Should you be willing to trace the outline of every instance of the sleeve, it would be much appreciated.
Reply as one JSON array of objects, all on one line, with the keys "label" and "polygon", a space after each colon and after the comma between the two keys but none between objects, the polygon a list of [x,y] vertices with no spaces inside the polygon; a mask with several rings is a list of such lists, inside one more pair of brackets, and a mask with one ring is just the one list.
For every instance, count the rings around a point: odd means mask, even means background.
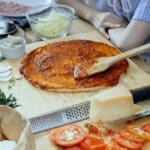
[{"label": "sleeve", "polygon": [[132,20],[137,20],[144,21],[150,23],[150,0],[141,0],[136,9],[133,15]]}]

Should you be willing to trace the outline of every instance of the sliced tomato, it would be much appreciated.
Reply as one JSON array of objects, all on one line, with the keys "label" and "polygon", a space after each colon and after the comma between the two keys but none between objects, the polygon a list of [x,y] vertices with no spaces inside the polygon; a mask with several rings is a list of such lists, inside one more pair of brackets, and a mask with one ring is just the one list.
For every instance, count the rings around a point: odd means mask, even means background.
[{"label": "sliced tomato", "polygon": [[64,150],[82,150],[80,146],[74,146],[70,147],[64,148]]},{"label": "sliced tomato", "polygon": [[98,137],[98,136],[91,134],[87,136],[84,141],[80,143],[81,149],[84,150],[105,150],[106,146],[103,141],[102,138]]},{"label": "sliced tomato", "polygon": [[105,150],[106,148],[106,144],[97,144],[99,145],[95,145],[91,146],[90,150]]},{"label": "sliced tomato", "polygon": [[57,132],[59,128],[54,128],[56,129],[52,129],[49,133],[49,138],[55,145],[56,143],[56,136],[55,138],[56,132]]},{"label": "sliced tomato", "polygon": [[146,132],[141,128],[138,126],[132,125],[128,125],[126,128],[126,129],[129,133],[134,135],[134,136],[144,139],[142,140],[150,141],[150,133]]},{"label": "sliced tomato", "polygon": [[107,146],[106,150],[127,150],[127,149],[122,147],[116,143],[112,141],[107,145]]},{"label": "sliced tomato", "polygon": [[142,128],[145,132],[150,133],[150,123],[147,123],[143,125]]},{"label": "sliced tomato", "polygon": [[55,135],[56,140],[56,144],[63,147],[67,147],[74,146],[78,144],[85,139],[86,135],[85,131],[80,127],[77,125],[67,125],[69,126],[65,126],[58,129]]},{"label": "sliced tomato", "polygon": [[137,143],[139,143],[144,144],[144,140],[135,136],[131,134],[126,131],[119,131],[119,135],[123,138],[130,141]]},{"label": "sliced tomato", "polygon": [[139,143],[134,143],[134,142],[123,138],[118,134],[116,135],[115,135],[113,139],[115,140],[113,141],[122,147],[126,148],[130,150],[141,150],[143,146],[143,144]]},{"label": "sliced tomato", "polygon": [[86,143],[81,143],[81,149],[84,150],[105,150],[106,149],[106,145],[104,144],[90,145],[84,144]]},{"label": "sliced tomato", "polygon": [[88,127],[89,133],[98,134],[99,132],[98,128],[96,126],[92,125],[88,125]]},{"label": "sliced tomato", "polygon": [[115,143],[114,143],[111,150],[130,150],[125,148],[124,148]]},{"label": "sliced tomato", "polygon": [[86,144],[93,144],[94,145],[95,144],[104,143],[103,139],[100,137],[96,135],[90,134],[89,134],[84,141]]}]

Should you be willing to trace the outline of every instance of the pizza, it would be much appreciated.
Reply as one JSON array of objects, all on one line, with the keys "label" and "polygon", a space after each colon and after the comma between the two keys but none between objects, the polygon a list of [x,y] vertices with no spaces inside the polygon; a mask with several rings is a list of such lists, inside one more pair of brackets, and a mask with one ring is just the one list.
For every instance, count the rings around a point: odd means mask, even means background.
[{"label": "pizza", "polygon": [[100,42],[96,42],[87,40],[71,40],[69,41],[64,41],[53,43],[48,44],[44,46],[35,49],[26,56],[22,62],[22,65],[20,69],[21,74],[33,85],[40,88],[45,90],[60,91],[87,91],[107,87],[116,85],[119,81],[122,74],[126,73],[128,65],[128,62],[125,60],[123,60],[101,73],[98,73],[89,77],[79,79],[75,79],[73,75],[74,70],[75,66],[80,64],[82,68],[87,68],[94,64],[99,57],[106,56],[111,56],[115,55],[119,53],[117,49],[106,44]]}]

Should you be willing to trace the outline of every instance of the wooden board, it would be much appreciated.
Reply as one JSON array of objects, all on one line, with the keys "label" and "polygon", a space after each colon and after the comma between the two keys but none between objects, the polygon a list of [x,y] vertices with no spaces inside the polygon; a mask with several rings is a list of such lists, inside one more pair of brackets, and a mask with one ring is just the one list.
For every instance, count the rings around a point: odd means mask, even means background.
[{"label": "wooden board", "polygon": [[[0,88],[6,92],[9,93],[13,93],[14,95],[18,100],[18,101],[22,106],[16,109],[19,111],[26,117],[29,118],[46,112],[64,107],[70,105],[85,101],[91,96],[96,94],[96,93],[101,91],[95,91],[91,92],[75,93],[60,93],[44,91],[40,89],[34,87],[23,78],[23,79],[17,81],[15,85],[11,90],[8,90],[8,84],[4,83],[0,83]],[[134,89],[150,85],[150,76],[135,65],[133,62],[129,61],[129,66],[127,74],[122,77],[120,81],[122,85],[123,84],[130,89]],[[65,38],[62,39],[64,40],[77,39],[88,39],[96,41],[100,41],[103,42],[108,43],[98,32],[94,31],[91,32],[78,34],[73,36],[69,36]],[[35,48],[50,42],[53,42],[63,40],[60,38],[58,39],[54,39],[50,41],[47,41],[39,42],[27,45],[26,51],[29,52]],[[21,60],[12,60],[14,61],[9,61],[9,62],[13,67],[14,72],[18,74]],[[32,111],[27,111],[30,110]]]},{"label": "wooden board", "polygon": [[[100,90],[91,92],[75,93],[60,93],[44,91],[40,89],[34,87],[23,78],[24,79],[18,80],[17,80],[14,86],[9,91],[8,86],[10,84],[4,83],[0,83],[0,87],[8,96],[10,92],[11,93],[18,99],[18,103],[22,105],[16,109],[23,114],[26,118],[34,117],[34,116],[64,107],[78,103],[85,101],[90,99],[91,96],[96,94],[96,93],[100,92]],[[139,67],[129,60],[129,66],[127,74],[120,79],[120,83],[125,85],[129,89],[134,89],[150,85],[150,75],[149,75],[140,69]],[[39,42],[27,45],[26,50],[28,52],[29,52],[35,48],[46,44],[46,43],[59,41],[63,40],[78,39],[86,39],[103,42],[110,44],[109,42],[102,37],[99,33],[95,31],[90,31],[92,32],[78,34],[64,38],[55,39],[48,41]],[[52,150],[52,148],[49,144],[47,133],[45,136],[45,133],[41,133],[36,135],[36,142],[38,146],[38,150],[42,149],[51,150]],[[18,74],[20,65],[21,59],[19,60],[15,60],[9,61],[13,68],[14,74]],[[47,147],[43,148],[43,145],[48,145]]]}]

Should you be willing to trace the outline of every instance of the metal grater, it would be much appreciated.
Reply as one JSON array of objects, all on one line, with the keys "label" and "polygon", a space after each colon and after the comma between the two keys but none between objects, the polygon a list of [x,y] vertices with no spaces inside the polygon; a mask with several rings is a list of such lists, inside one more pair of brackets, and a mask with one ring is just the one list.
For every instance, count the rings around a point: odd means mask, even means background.
[{"label": "metal grater", "polygon": [[78,104],[72,106],[66,107],[65,108],[53,111],[50,112],[36,117],[34,117],[30,119],[29,120],[31,124],[31,128],[33,133],[36,133],[44,131],[57,127],[71,123],[87,119],[89,118],[90,105],[90,101],[88,101]]},{"label": "metal grater", "polygon": [[[86,102],[81,103],[60,109],[46,113],[36,117],[29,119],[29,120],[31,124],[31,128],[33,133],[36,133],[44,131],[57,127],[72,123],[87,119],[89,119],[90,105],[90,101],[86,101]],[[131,117],[115,120],[116,121],[122,121],[120,120],[126,121],[124,120],[129,121],[129,120],[131,121],[136,120],[142,118],[146,116],[150,116],[150,110],[145,110]]]}]

